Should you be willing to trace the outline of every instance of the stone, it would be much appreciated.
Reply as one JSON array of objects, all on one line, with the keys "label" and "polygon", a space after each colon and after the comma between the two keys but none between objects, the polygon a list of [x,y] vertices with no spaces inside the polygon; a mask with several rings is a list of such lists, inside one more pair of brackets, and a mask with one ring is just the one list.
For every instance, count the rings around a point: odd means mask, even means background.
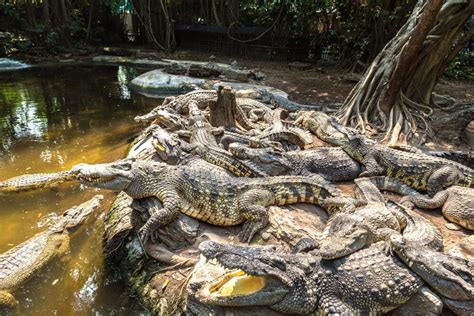
[{"label": "stone", "polygon": [[301,62],[292,62],[288,64],[289,69],[292,70],[298,70],[303,71],[312,69],[314,66],[313,64]]}]

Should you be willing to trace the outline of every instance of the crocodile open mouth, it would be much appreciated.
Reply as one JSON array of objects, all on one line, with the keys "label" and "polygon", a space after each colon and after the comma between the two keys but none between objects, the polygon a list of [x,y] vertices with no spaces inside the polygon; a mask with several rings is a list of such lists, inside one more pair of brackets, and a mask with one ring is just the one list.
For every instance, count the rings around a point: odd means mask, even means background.
[{"label": "crocodile open mouth", "polygon": [[248,295],[253,294],[261,290],[265,287],[266,283],[266,279],[263,277],[248,275],[244,271],[240,270],[237,270],[226,273],[208,285],[203,291],[208,295],[214,295],[222,297],[235,296]]}]

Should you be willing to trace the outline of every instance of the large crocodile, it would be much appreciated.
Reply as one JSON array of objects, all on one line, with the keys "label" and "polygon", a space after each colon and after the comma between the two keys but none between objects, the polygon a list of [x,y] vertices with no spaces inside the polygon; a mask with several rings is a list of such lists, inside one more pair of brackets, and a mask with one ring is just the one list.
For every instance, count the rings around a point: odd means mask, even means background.
[{"label": "large crocodile", "polygon": [[36,235],[28,240],[0,255],[0,308],[14,308],[18,303],[12,293],[36,274],[54,259],[63,255],[69,250],[69,233],[86,221],[87,218],[98,209],[103,198],[100,194],[90,200],[65,211],[62,217],[47,230]]},{"label": "large crocodile", "polygon": [[[390,245],[392,250],[416,273],[441,295],[453,300],[464,301],[470,301],[473,308],[474,306],[474,263],[470,261],[443,253],[424,246],[419,244],[417,240],[413,238],[407,238],[400,234],[393,234],[390,238]],[[412,230],[416,233],[416,227]]]},{"label": "large crocodile", "polygon": [[304,203],[319,204],[322,199],[339,195],[339,190],[317,177],[294,176],[265,178],[236,178],[220,172],[216,172],[201,168],[196,165],[189,165],[171,166],[164,163],[140,161],[126,159],[111,163],[94,165],[80,164],[73,167],[72,171],[83,184],[91,186],[125,192],[133,198],[142,198],[150,196],[157,196],[163,204],[163,208],[153,214],[140,231],[141,238],[146,241],[157,228],[170,222],[181,212],[189,216],[220,226],[232,226],[245,222],[241,236],[241,240],[249,242],[256,233],[268,223],[267,205],[286,205],[296,203]]},{"label": "large crocodile", "polygon": [[341,149],[337,147],[318,147],[301,151],[295,151],[283,152],[272,147],[262,148],[252,148],[240,143],[233,143],[229,145],[229,151],[235,156],[241,159],[249,160],[261,170],[264,170],[268,175],[299,174],[305,174],[314,173],[322,176],[329,181],[343,181],[352,180],[358,177],[362,169],[360,164],[351,158]]},{"label": "large crocodile", "polygon": [[269,246],[259,246],[245,247],[208,241],[200,244],[201,253],[208,261],[215,260],[230,271],[221,276],[203,284],[190,284],[190,288],[197,287],[195,297],[204,304],[227,306],[244,306],[257,305],[268,306],[277,311],[290,314],[343,315],[380,315],[396,308],[418,294],[423,285],[422,280],[395,257],[386,254],[383,243],[378,243],[349,256],[331,261],[322,260],[317,252],[292,254],[278,248]]},{"label": "large crocodile", "polygon": [[437,193],[432,197],[420,196],[416,195],[403,197],[400,202],[403,204],[410,206],[414,206],[425,209],[433,209],[442,207],[442,213],[448,220],[468,229],[474,230],[474,188],[469,188],[457,186],[453,186]]},{"label": "large crocodile", "polygon": [[[324,259],[332,259],[342,257],[354,252],[375,242],[383,240],[388,241],[393,233],[400,232],[405,228],[408,214],[402,210],[393,205],[386,203],[378,188],[393,191],[406,195],[421,195],[414,190],[389,177],[374,177],[372,178],[360,178],[355,180],[356,184],[356,197],[361,200],[366,201],[366,205],[358,206],[348,203],[338,212],[331,216],[323,233],[320,248],[321,254]],[[432,247],[438,249],[442,247],[442,239],[438,230],[427,221],[422,222],[418,225],[426,226],[426,230],[431,231],[430,237],[434,235],[439,236],[436,240],[436,242],[426,241],[432,243]],[[337,200],[338,198],[333,199],[329,199],[323,203],[332,203],[331,200]]]},{"label": "large crocodile", "polygon": [[341,147],[350,156],[364,165],[366,169],[360,176],[370,176],[383,175],[393,177],[417,190],[426,191],[431,196],[447,187],[451,185],[458,185],[466,187],[474,187],[474,170],[456,162],[442,158],[436,157],[421,153],[414,153],[395,149],[385,146],[365,137],[356,130],[346,128],[338,123],[334,120],[330,120],[331,125],[339,132],[333,134],[325,140],[333,144]]}]

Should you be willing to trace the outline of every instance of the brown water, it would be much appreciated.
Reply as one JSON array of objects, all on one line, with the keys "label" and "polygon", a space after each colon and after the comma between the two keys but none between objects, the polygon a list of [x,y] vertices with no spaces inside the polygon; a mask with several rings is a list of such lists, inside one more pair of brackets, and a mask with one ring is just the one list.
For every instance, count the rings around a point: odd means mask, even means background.
[{"label": "brown water", "polygon": [[[133,69],[122,67],[64,66],[58,67],[33,68],[0,73],[0,181],[23,173],[52,172],[69,168],[73,165],[82,162],[94,163],[111,161],[123,157],[130,141],[141,128],[132,120],[135,115],[146,112],[158,104],[158,100],[148,99],[132,92],[127,87],[127,83],[137,72]],[[130,299],[124,283],[119,274],[106,266],[102,252],[103,216],[103,212],[72,236],[71,252],[67,259],[53,263],[14,294],[21,304],[16,314],[25,315],[114,315],[144,313],[137,303]],[[99,191],[89,188],[84,190],[72,185],[64,185],[54,190],[50,189],[38,192],[13,194],[0,196],[0,254],[44,229],[40,224],[53,212],[59,213],[95,195]],[[106,208],[115,196],[107,192],[99,192],[106,195]]]}]

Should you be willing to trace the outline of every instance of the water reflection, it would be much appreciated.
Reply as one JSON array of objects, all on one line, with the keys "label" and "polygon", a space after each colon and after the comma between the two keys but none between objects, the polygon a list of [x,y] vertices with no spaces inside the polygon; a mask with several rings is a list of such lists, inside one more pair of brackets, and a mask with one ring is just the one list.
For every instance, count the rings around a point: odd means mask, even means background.
[{"label": "water reflection", "polygon": [[[136,70],[124,67],[108,67],[78,66],[68,67],[29,68],[20,71],[0,72],[0,180],[24,173],[50,172],[68,168],[80,162],[107,162],[123,157],[129,142],[141,127],[132,120],[134,116],[146,112],[158,104],[159,100],[148,99],[127,89],[127,82],[138,74]],[[78,232],[71,240],[71,254],[67,262],[60,261],[53,264],[15,293],[20,303],[19,315],[52,315],[90,314],[105,315],[122,313],[130,309],[125,285],[115,272],[106,269],[102,252],[103,227],[100,219]],[[40,231],[63,211],[86,200],[96,194],[97,190],[89,189],[82,191],[75,185],[65,185],[53,190],[0,196],[0,253],[30,238]],[[106,193],[105,209],[115,195]]]}]

